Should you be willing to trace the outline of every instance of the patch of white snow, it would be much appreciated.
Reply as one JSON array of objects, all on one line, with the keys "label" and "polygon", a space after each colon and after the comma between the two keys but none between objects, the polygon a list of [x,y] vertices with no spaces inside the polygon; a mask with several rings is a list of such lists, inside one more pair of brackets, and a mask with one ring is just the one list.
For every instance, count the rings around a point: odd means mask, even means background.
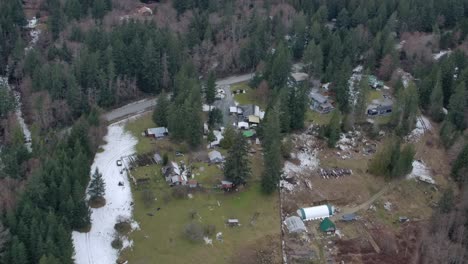
[{"label": "patch of white snow", "polygon": [[405,137],[406,141],[411,142],[417,142],[425,133],[427,131],[432,129],[432,126],[430,122],[427,118],[423,116],[419,116],[417,119],[416,126],[409,135]]},{"label": "patch of white snow", "polygon": [[[134,153],[135,146],[138,142],[133,136],[124,130],[124,122],[119,122],[109,126],[107,136],[104,138],[106,143],[103,147],[104,151],[96,154],[90,173],[92,173],[97,166],[102,173],[106,188],[105,193],[106,205],[100,208],[91,209],[91,230],[87,233],[73,232],[72,237],[75,251],[74,260],[76,264],[107,263],[116,263],[118,256],[118,251],[111,246],[115,233],[114,226],[119,219],[132,219],[132,196],[129,179],[125,170],[123,174],[119,174],[122,167],[116,165],[116,160]],[[133,245],[131,241],[123,239],[124,247]],[[132,222],[132,228],[136,228],[138,224]],[[123,186],[119,186],[119,182],[124,182]]]},{"label": "patch of white snow", "polygon": [[432,175],[430,169],[426,166],[424,162],[416,160],[414,160],[412,164],[413,168],[411,173],[407,176],[407,179],[416,179],[427,183],[434,184],[435,184],[435,182],[432,177]]}]

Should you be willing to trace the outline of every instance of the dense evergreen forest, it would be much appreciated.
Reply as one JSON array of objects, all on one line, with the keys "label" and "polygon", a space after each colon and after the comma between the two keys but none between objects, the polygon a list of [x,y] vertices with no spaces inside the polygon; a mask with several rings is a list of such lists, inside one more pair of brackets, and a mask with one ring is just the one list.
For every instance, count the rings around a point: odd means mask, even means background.
[{"label": "dense evergreen forest", "polygon": [[[205,98],[210,104],[209,87],[213,87],[214,77],[247,72],[256,72],[251,85],[264,93],[268,105],[265,124],[261,127],[267,167],[262,185],[266,192],[275,191],[281,170],[280,143],[282,134],[304,128],[307,86],[301,86],[291,89],[291,64],[302,60],[310,76],[323,83],[331,82],[339,110],[322,134],[329,139],[329,145],[333,147],[340,132],[362,122],[365,109],[361,109],[365,98],[365,85],[359,85],[362,92],[355,102],[350,99],[349,82],[354,66],[363,65],[365,71],[393,84],[398,104],[388,127],[401,139],[414,128],[418,111],[426,113],[436,122],[442,123],[441,138],[447,149],[456,149],[452,174],[464,191],[468,160],[466,141],[462,133],[467,127],[468,41],[468,0],[435,0],[320,0],[258,1],[184,0],[162,1],[153,10],[157,18],[124,16],[135,5],[123,0],[44,0],[35,15],[44,20],[44,28],[36,48],[23,52],[28,37],[23,28],[26,23],[21,0],[3,0],[0,4],[0,71],[3,75],[9,67],[9,81],[16,84],[23,97],[23,109],[30,124],[34,124],[33,153],[27,152],[14,113],[15,105],[10,92],[0,86],[0,179],[8,195],[1,196],[0,249],[0,263],[72,263],[71,230],[86,230],[89,226],[89,209],[84,197],[89,178],[89,167],[104,132],[100,112],[148,95],[171,94],[171,100],[160,99],[158,123],[169,126],[173,139],[187,142],[193,149],[201,145],[203,133],[201,106]],[[433,220],[455,215],[449,226],[468,223],[465,203],[457,204],[456,209],[438,212]],[[441,234],[442,245],[468,246],[467,238],[454,237],[452,228],[445,233],[434,224],[433,233]],[[406,86],[395,72],[400,68],[413,75],[415,80]],[[432,53],[441,49],[452,49],[452,54],[434,62]],[[432,257],[434,244],[429,238],[423,252],[427,258]],[[61,129],[72,126],[70,134],[59,133]],[[425,42],[421,40],[424,35],[431,35],[431,41]],[[405,44],[401,50],[396,48],[403,39]],[[389,150],[399,154],[400,148]],[[447,198],[447,202],[456,203],[454,199]]]}]

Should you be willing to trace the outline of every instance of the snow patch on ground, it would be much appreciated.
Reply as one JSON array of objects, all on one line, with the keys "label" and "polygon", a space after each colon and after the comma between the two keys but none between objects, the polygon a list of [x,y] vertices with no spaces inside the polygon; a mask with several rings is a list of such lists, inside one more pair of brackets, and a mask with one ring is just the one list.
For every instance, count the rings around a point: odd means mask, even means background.
[{"label": "snow patch on ground", "polygon": [[0,76],[0,89],[2,85],[3,86],[8,90],[12,92],[15,99],[16,104],[16,108],[15,113],[17,120],[22,130],[24,137],[25,145],[29,152],[32,152],[31,133],[27,125],[24,120],[21,108],[22,104],[21,101],[21,97],[20,93],[12,89],[8,82],[8,78],[3,76]]},{"label": "snow patch on ground", "polygon": [[[133,154],[137,140],[130,134],[125,131],[123,126],[125,122],[119,122],[109,126],[107,135],[104,139],[106,143],[103,147],[104,151],[96,154],[90,173],[94,172],[97,166],[102,173],[106,189],[105,196],[106,204],[103,208],[91,209],[91,218],[92,226],[90,231],[86,233],[73,232],[72,237],[75,250],[74,260],[76,264],[115,263],[118,257],[118,250],[112,248],[111,243],[115,237],[114,225],[117,223],[118,219],[132,219],[132,195],[129,180],[125,171],[120,175],[121,167],[116,165],[116,160],[128,155]],[[122,238],[124,247],[132,246],[132,242],[126,238]],[[138,228],[138,224],[132,221],[132,228]],[[123,186],[118,185],[119,182],[124,182]]]},{"label": "snow patch on ground", "polygon": [[451,50],[441,50],[440,52],[433,54],[433,59],[437,61],[438,60],[442,58],[443,56],[447,54],[448,56],[451,52]]},{"label": "snow patch on ground", "polygon": [[218,130],[214,130],[213,132],[214,136],[215,134],[216,140],[207,145],[207,149],[209,149],[215,146],[218,146],[223,138],[224,138],[223,133],[223,132]]},{"label": "snow patch on ground", "polygon": [[414,160],[412,164],[413,168],[411,173],[407,176],[407,179],[415,179],[432,184],[435,184],[435,181],[433,180],[430,168],[427,167],[424,162],[416,160]]},{"label": "snow patch on ground", "polygon": [[404,138],[409,142],[416,142],[424,135],[427,130],[431,130],[432,128],[432,126],[428,118],[424,117],[425,116],[421,116],[417,118],[416,126],[411,133],[407,136]]},{"label": "snow patch on ground", "polygon": [[286,161],[284,167],[283,171],[286,175],[290,175],[293,173],[299,173],[304,171],[305,170],[313,170],[317,168],[318,168],[319,162],[317,158],[317,152],[315,151],[304,150],[296,154],[292,153],[292,158],[297,158],[300,162],[299,166],[289,161]]},{"label": "snow patch on ground", "polygon": [[122,241],[122,250],[124,249],[133,247],[133,241],[128,239],[129,238],[123,238]]}]

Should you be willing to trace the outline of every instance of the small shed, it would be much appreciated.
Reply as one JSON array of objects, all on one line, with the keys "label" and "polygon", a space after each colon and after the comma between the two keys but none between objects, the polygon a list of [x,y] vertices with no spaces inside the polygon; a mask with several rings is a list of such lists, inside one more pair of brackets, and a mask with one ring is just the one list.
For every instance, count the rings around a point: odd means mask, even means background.
[{"label": "small shed", "polygon": [[224,159],[220,152],[215,150],[212,151],[208,153],[208,154],[210,162],[211,163],[220,163],[224,161]]},{"label": "small shed", "polygon": [[238,112],[238,108],[235,106],[231,106],[233,107],[229,107],[229,113],[232,114],[237,114]]},{"label": "small shed", "polygon": [[284,223],[287,227],[290,233],[296,233],[307,232],[307,230],[301,218],[297,216],[292,216],[285,219]]},{"label": "small shed", "polygon": [[367,113],[369,116],[384,115],[391,114],[392,112],[393,106],[393,102],[390,98],[386,97],[382,98],[384,99],[378,100],[374,100],[372,104],[368,107]]},{"label": "small shed", "polygon": [[300,72],[294,72],[296,73],[292,73],[291,75],[296,82],[299,83],[305,81],[310,76],[306,73]]},{"label": "small shed", "polygon": [[238,219],[228,219],[227,222],[228,225],[232,227],[235,226],[239,226],[240,224]]},{"label": "small shed", "polygon": [[158,138],[162,138],[168,136],[168,129],[164,127],[159,127],[155,128],[148,128],[146,131],[146,135],[150,137]]},{"label": "small shed", "polygon": [[371,87],[375,89],[381,87],[383,87],[384,83],[382,81],[378,80],[378,78],[377,77],[373,75],[369,75],[368,78],[368,82]]},{"label": "small shed", "polygon": [[357,218],[356,214],[352,213],[353,214],[344,214],[342,217],[342,221],[348,222],[355,221]]},{"label": "small shed", "polygon": [[298,216],[304,221],[320,219],[323,219],[327,217],[332,216],[335,210],[333,206],[329,205],[319,205],[321,206],[317,206],[305,208],[300,208],[297,212]]},{"label": "small shed", "polygon": [[240,122],[238,122],[237,127],[240,129],[249,129],[249,123],[242,121]]},{"label": "small shed", "polygon": [[170,181],[172,185],[186,185],[187,183],[187,177],[184,175],[176,175],[172,176]]},{"label": "small shed", "polygon": [[194,188],[198,187],[198,182],[195,180],[192,179],[188,181],[188,184],[189,188]]},{"label": "small shed", "polygon": [[255,135],[255,131],[253,130],[246,130],[248,131],[244,131],[242,134],[244,137],[249,138],[253,137]]},{"label": "small shed", "polygon": [[323,114],[328,113],[334,109],[333,105],[329,102],[328,98],[317,92],[312,92],[308,95],[311,100],[311,106],[310,104],[311,109]]},{"label": "small shed", "polygon": [[153,159],[156,164],[160,164],[164,161],[163,160],[159,153],[155,153],[153,156]]},{"label": "small shed", "polygon": [[222,182],[221,180],[221,186],[219,186],[223,189],[228,190],[233,188],[234,186],[234,184],[232,182],[223,180]]},{"label": "small shed", "polygon": [[257,116],[253,115],[249,115],[248,117],[248,121],[250,124],[254,124],[258,125],[260,122],[260,118]]},{"label": "small shed", "polygon": [[321,222],[319,227],[322,232],[335,232],[336,228],[335,224],[327,217]]}]

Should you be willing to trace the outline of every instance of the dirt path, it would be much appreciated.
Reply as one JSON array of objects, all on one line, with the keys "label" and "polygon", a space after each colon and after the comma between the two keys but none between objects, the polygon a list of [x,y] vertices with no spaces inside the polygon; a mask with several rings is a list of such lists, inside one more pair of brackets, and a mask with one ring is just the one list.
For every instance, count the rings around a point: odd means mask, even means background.
[{"label": "dirt path", "polygon": [[337,220],[341,219],[343,215],[356,213],[357,212],[361,210],[366,209],[385,193],[394,186],[393,185],[392,183],[388,183],[378,192],[368,199],[368,200],[361,204],[354,207],[346,207],[340,208],[340,213],[336,214],[332,217],[333,220]]}]

